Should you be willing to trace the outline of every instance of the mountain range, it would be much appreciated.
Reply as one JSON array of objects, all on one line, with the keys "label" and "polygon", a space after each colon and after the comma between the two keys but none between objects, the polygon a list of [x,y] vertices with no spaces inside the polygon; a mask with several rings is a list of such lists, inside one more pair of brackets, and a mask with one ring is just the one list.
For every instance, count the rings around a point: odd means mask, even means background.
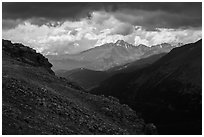
[{"label": "mountain range", "polygon": [[70,55],[71,54],[57,55],[50,55],[46,56],[53,65],[53,70],[70,70],[74,69],[83,68],[91,70],[102,71],[107,70],[114,67],[122,65],[144,58],[146,58],[153,55],[163,53],[167,53],[177,46],[181,46],[181,44],[173,45],[166,43],[164,43],[156,45],[149,47],[141,44],[137,46],[135,46],[126,42],[122,40],[119,40],[115,43],[108,43],[79,53]]}]

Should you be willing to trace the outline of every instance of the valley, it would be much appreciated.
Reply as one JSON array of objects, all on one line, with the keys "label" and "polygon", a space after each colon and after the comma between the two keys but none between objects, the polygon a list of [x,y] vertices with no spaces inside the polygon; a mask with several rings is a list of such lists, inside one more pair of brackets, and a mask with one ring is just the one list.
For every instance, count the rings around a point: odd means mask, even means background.
[{"label": "valley", "polygon": [[[12,132],[4,130],[4,134],[35,134],[37,133],[44,134],[76,134],[78,131],[73,128],[81,125],[72,123],[68,126],[72,129],[64,129],[63,123],[58,123],[59,127],[59,131],[51,131],[47,128],[51,126],[46,124],[41,128],[36,128],[38,120],[31,116],[34,113],[56,119],[61,112],[58,113],[58,108],[50,108],[49,103],[55,102],[63,109],[62,113],[66,113],[66,106],[61,106],[58,101],[63,96],[65,101],[73,102],[80,109],[85,108],[79,111],[87,111],[88,115],[93,115],[92,112],[97,111],[95,118],[105,114],[100,110],[96,110],[90,101],[93,96],[97,101],[96,105],[98,106],[101,99],[106,100],[109,107],[111,107],[109,101],[114,100],[122,104],[128,104],[134,111],[138,112],[137,115],[141,116],[148,123],[155,123],[159,134],[192,134],[200,134],[201,104],[201,74],[202,70],[201,63],[201,40],[197,42],[174,48],[169,53],[158,51],[150,54],[146,47],[142,45],[138,47],[143,47],[144,52],[140,59],[124,64],[119,65],[108,69],[104,71],[94,70],[83,68],[79,68],[71,70],[64,70],[52,71],[52,66],[45,57],[33,50],[18,43],[13,44],[9,41],[3,40],[3,105],[4,129],[10,128]],[[26,101],[24,108],[18,108],[22,96],[27,96],[35,101],[39,102],[46,110],[45,112],[39,112],[39,108],[34,112],[26,112],[27,107],[32,110],[38,103],[34,105],[23,97],[22,100]],[[120,134],[135,134],[132,130],[128,131],[121,131],[121,133],[112,131],[110,132],[104,131],[103,133],[96,130],[91,131],[84,128],[80,134],[115,134],[116,132]],[[20,115],[30,116],[30,120],[18,119],[18,122],[12,122],[12,116],[18,117]],[[142,127],[137,134],[145,134],[145,123],[140,123]],[[14,106],[9,98],[20,101],[19,103]],[[12,93],[11,91],[23,91],[22,95],[16,92]],[[60,119],[65,119],[68,117],[63,114]],[[119,103],[117,107],[124,111]],[[85,105],[78,106],[81,101]],[[85,116],[82,114],[78,114],[81,118]],[[12,87],[7,83],[13,83]],[[114,114],[111,109],[111,115],[116,115]],[[102,109],[105,104],[101,104]],[[70,109],[75,109],[72,105]],[[75,115],[76,111],[71,112]],[[117,126],[123,126],[122,123]],[[124,112],[123,116],[128,113]],[[105,121],[106,117],[102,116]],[[25,121],[29,121],[26,125]],[[90,121],[86,121],[88,125]],[[194,125],[193,129],[190,125]],[[12,110],[9,113],[8,109]],[[77,116],[74,121],[78,119]],[[41,118],[45,121],[47,119]],[[26,126],[29,125],[30,129]],[[56,101],[54,98],[58,98]],[[117,116],[115,120],[117,121]],[[127,45],[123,46],[128,47]]]}]

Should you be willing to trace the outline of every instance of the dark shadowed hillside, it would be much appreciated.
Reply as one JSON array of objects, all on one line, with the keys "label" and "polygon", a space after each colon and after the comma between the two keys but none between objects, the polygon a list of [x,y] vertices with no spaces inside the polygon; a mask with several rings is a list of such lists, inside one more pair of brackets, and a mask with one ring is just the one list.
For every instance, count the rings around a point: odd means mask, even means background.
[{"label": "dark shadowed hillside", "polygon": [[153,63],[168,53],[163,52],[165,53],[156,54],[148,57],[147,57],[131,62],[124,65],[114,67],[107,70],[107,72],[115,74],[120,73],[126,73],[138,70],[139,69],[143,68]]},{"label": "dark shadowed hillside", "polygon": [[78,68],[80,69],[76,69],[68,71],[64,70],[66,71],[60,70],[62,71],[56,71],[56,75],[61,76],[59,77],[64,77],[79,84],[81,86],[86,89],[88,89],[92,88],[96,86],[101,82],[110,76],[111,74],[105,71],[98,71],[90,70],[83,68]]},{"label": "dark shadowed hillside", "polygon": [[195,43],[188,44],[174,49],[169,53],[151,65],[139,70],[130,73],[122,74],[118,74],[113,76],[105,81],[97,88],[91,91],[92,93],[99,94],[109,95],[117,97],[123,103],[127,103],[133,108],[137,110],[142,112],[142,116],[147,120],[156,123],[160,134],[201,134],[202,126],[202,84],[202,40],[200,40]]},{"label": "dark shadowed hillside", "polygon": [[26,135],[34,134],[142,134],[146,133],[150,134],[151,125],[145,125],[144,121],[131,109],[126,105],[121,105],[116,98],[92,95],[88,93],[83,92],[81,88],[75,84],[62,78],[56,77],[51,69],[51,64],[42,55],[27,47],[17,44],[13,44],[9,41],[3,39],[2,44],[3,48],[2,55],[3,55],[2,66],[3,70],[2,75],[2,134],[28,134]]}]

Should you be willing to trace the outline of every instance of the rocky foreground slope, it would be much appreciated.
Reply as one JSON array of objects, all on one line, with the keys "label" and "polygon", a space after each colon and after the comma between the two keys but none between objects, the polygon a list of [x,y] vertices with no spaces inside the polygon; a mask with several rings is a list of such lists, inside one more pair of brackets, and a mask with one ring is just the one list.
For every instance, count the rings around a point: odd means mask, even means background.
[{"label": "rocky foreground slope", "polygon": [[51,64],[40,54],[31,49],[20,44],[13,44],[9,41],[3,39],[2,44],[2,89],[2,133],[5,134],[150,134],[155,133],[155,127],[151,124],[145,124],[144,120],[138,117],[135,111],[134,111],[126,105],[121,105],[116,98],[110,97],[98,96],[83,92],[81,88],[75,84],[65,79],[56,77],[51,69]]}]

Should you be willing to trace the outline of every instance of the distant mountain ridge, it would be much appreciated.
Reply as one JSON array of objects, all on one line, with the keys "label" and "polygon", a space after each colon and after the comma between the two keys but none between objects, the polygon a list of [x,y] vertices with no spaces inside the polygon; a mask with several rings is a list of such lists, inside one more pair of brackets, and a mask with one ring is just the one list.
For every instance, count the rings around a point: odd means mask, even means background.
[{"label": "distant mountain ridge", "polygon": [[79,68],[84,68],[92,70],[102,71],[107,70],[113,67],[118,66],[134,61],[151,56],[152,55],[163,53],[167,53],[177,46],[173,45],[166,43],[165,43],[157,45],[151,46],[153,47],[148,47],[144,45],[141,45],[135,46],[126,42],[122,40],[119,40],[115,43],[107,43],[103,45],[75,54],[69,55],[71,54],[59,55],[52,55],[46,56],[50,59],[49,60],[53,65],[53,69],[56,70],[69,70]]}]

